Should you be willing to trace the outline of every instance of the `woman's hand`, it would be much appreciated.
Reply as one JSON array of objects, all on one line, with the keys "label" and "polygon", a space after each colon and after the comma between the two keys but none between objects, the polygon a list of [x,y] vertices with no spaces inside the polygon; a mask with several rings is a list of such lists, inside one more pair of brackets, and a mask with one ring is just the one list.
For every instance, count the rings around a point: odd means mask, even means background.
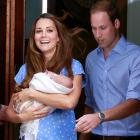
[{"label": "woman's hand", "polygon": [[21,90],[23,91],[18,92],[13,95],[13,102],[14,106],[19,103],[29,100],[30,100],[30,95],[33,89],[27,88],[23,89]]},{"label": "woman's hand", "polygon": [[45,107],[43,105],[38,107],[33,109],[34,108],[29,108],[25,110],[27,111],[25,111],[20,114],[19,115],[20,121],[23,122],[31,120],[39,119],[46,116],[48,113],[48,111],[42,109]]},{"label": "woman's hand", "polygon": [[43,111],[44,106],[40,106],[36,108],[32,109],[30,108],[20,114],[17,114],[13,109],[12,97],[9,105],[6,110],[6,115],[5,113],[6,119],[5,117],[6,121],[7,121],[15,123],[19,123],[31,120],[33,120],[41,118],[47,115],[48,113],[48,111],[44,110]]}]

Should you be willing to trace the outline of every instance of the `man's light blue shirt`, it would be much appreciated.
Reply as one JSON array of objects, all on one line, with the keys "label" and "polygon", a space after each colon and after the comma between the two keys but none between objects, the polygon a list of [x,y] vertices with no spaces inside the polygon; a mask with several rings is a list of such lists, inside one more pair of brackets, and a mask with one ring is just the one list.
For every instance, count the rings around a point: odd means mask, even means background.
[{"label": "man's light blue shirt", "polygon": [[[135,99],[140,100],[140,47],[131,43],[127,42],[123,36],[122,36],[116,45],[112,50],[108,58],[105,61],[102,51],[103,50],[99,47],[90,53],[88,55],[86,61],[86,72],[88,77],[88,81],[87,85],[85,89],[86,95],[86,99],[85,103],[90,107],[96,112],[100,112],[106,110],[124,102],[125,101],[129,99]],[[140,135],[140,112],[137,113],[128,117],[124,119],[112,121],[105,122],[100,125],[100,126],[93,130],[93,133],[101,135],[126,136],[131,136]],[[126,111],[128,110],[124,110],[124,112]]]}]

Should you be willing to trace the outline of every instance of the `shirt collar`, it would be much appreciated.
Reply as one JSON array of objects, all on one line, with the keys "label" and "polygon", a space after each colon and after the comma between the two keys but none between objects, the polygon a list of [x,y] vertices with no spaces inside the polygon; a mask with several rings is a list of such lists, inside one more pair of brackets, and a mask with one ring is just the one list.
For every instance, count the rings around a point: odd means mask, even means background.
[{"label": "shirt collar", "polygon": [[[125,49],[126,44],[126,40],[124,36],[122,35],[120,39],[112,50],[113,51],[117,53],[121,54],[125,51],[126,47]],[[97,54],[101,53],[102,51],[102,49],[98,46],[97,50]]]}]

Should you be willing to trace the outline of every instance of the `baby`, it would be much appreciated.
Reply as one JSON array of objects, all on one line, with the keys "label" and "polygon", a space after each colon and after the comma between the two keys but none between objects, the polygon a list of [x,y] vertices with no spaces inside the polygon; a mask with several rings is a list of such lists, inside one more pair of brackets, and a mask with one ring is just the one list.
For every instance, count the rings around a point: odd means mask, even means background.
[{"label": "baby", "polygon": [[[73,84],[72,79],[68,77],[63,75],[59,75],[55,73],[50,71],[43,72],[35,73],[32,79],[29,84],[29,88],[43,92],[45,95],[45,93],[50,94],[55,93],[66,94],[70,93],[73,89]],[[27,139],[32,140],[36,140],[37,130],[38,132],[39,119],[37,120],[35,120],[22,123],[20,130],[20,137],[25,136],[25,140]],[[16,104],[16,106],[14,106],[14,110],[18,113],[22,113],[24,111],[28,108],[34,108],[39,106],[43,104],[34,100],[30,100],[28,101],[27,101]],[[55,108],[50,106],[46,106],[42,109],[45,110],[47,110],[48,114],[53,112],[55,109]]]},{"label": "baby", "polygon": [[[73,88],[73,84],[72,79],[68,77],[63,75],[59,75],[55,73],[50,71],[43,72],[41,72],[34,74],[33,78],[32,79],[29,84],[29,88],[30,88],[46,93],[56,93],[67,94],[71,92]],[[32,100],[24,102],[22,102],[17,104],[14,108],[17,113],[22,113],[26,109],[32,105],[34,101]],[[52,112],[54,109],[51,107],[48,106],[45,108],[51,110],[48,112]],[[36,107],[40,105],[42,104],[38,103],[35,105]]]}]

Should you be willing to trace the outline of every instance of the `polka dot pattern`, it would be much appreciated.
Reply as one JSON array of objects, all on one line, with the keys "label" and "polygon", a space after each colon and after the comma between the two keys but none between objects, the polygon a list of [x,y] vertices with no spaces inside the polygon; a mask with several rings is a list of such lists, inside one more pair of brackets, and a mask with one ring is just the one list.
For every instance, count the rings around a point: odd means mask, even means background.
[{"label": "polka dot pattern", "polygon": [[[39,130],[37,136],[37,140],[77,140],[77,135],[74,129],[75,125],[75,117],[74,110],[66,110],[56,109],[54,112],[43,118],[39,120]],[[82,64],[78,61],[74,59],[73,58],[72,65],[72,70],[74,75],[81,74],[83,75],[83,87],[85,83],[85,75]],[[26,65],[23,65],[20,69],[18,73],[15,78],[15,80],[17,83],[21,83],[23,80],[25,76],[26,72]],[[63,70],[62,68],[61,74],[66,75],[67,75],[67,72],[65,68]]]}]

